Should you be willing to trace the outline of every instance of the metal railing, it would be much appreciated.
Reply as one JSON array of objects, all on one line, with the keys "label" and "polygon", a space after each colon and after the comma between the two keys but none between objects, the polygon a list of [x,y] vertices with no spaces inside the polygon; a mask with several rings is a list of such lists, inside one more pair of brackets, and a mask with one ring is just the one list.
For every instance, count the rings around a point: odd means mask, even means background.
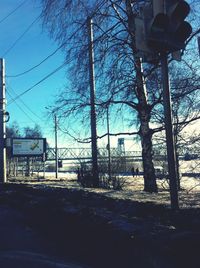
[{"label": "metal railing", "polygon": [[[88,160],[92,158],[91,148],[58,148],[58,159],[61,160]],[[125,153],[116,148],[111,148],[111,155],[113,158],[118,157],[123,157],[121,156],[128,158],[137,158],[141,159],[141,152],[139,151],[126,151]],[[48,148],[47,151],[47,160],[55,160],[56,152],[55,148]],[[100,158],[104,158],[108,157],[108,150],[104,148],[99,148],[98,151],[98,157]]]}]

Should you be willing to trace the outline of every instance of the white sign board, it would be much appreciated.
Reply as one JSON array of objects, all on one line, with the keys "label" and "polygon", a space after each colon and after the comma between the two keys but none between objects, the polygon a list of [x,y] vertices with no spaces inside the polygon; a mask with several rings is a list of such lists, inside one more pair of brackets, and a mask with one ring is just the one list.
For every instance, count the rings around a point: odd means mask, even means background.
[{"label": "white sign board", "polygon": [[13,138],[12,143],[12,155],[15,156],[39,156],[43,155],[44,152],[45,154],[46,144],[46,139],[40,138],[29,139],[25,138]]}]

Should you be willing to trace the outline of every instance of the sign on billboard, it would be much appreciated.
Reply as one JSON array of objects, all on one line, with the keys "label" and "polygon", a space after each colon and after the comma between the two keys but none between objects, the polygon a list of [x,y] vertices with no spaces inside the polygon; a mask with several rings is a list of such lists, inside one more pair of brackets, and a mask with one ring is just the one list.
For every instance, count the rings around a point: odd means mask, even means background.
[{"label": "sign on billboard", "polygon": [[15,156],[43,156],[46,150],[46,139],[44,138],[13,138],[12,141],[12,155]]}]

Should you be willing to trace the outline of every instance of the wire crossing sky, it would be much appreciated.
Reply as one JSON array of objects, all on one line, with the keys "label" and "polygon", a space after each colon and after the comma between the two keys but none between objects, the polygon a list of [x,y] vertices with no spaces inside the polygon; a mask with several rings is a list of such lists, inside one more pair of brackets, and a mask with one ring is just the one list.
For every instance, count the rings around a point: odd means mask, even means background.
[{"label": "wire crossing sky", "polygon": [[4,53],[3,56],[4,59],[5,57],[16,45],[24,36],[31,28],[39,19],[39,15],[37,18],[33,20],[33,21],[27,28],[14,42]]},{"label": "wire crossing sky", "polygon": [[0,40],[0,57],[5,59],[6,90],[7,104],[7,110],[10,114],[10,121],[8,125],[12,125],[12,122],[17,121],[21,128],[28,126],[32,127],[37,123],[43,130],[44,135],[51,139],[53,134],[52,131],[53,118],[51,123],[47,115],[46,107],[53,103],[55,94],[56,96],[67,82],[66,80],[64,56],[61,52],[61,48],[54,41],[50,39],[45,29],[42,29],[42,22],[40,18],[41,8],[37,5],[40,2],[28,0],[24,1],[16,0],[1,0],[0,19],[0,29],[1,33]]},{"label": "wire crossing sky", "polygon": [[[8,126],[16,120],[21,128],[28,127],[33,127],[36,123],[41,126],[44,135],[48,140],[49,143],[54,144],[53,121],[53,117],[50,117],[45,107],[51,106],[55,99],[68,83],[65,65],[71,62],[71,59],[65,60],[65,56],[63,52],[63,48],[65,44],[58,45],[50,38],[47,30],[42,28],[42,22],[40,18],[41,9],[39,5],[39,1],[25,0],[27,1],[13,0],[1,0],[0,19],[0,57],[5,58],[5,67],[7,102],[7,110],[10,114],[10,119]],[[104,5],[106,1],[102,0],[95,8],[91,15],[95,14],[96,11]],[[72,37],[86,25],[87,18],[80,27],[74,30],[71,36]],[[63,146],[66,142],[66,136],[64,137],[60,134],[59,143]],[[68,136],[67,141],[70,146],[74,140]],[[70,38],[66,42],[70,42]]]},{"label": "wire crossing sky", "polygon": [[[65,61],[65,57],[61,50],[65,44],[57,45],[54,41],[50,39],[46,30],[42,28],[42,23],[40,17],[41,10],[39,6],[39,2],[28,0],[24,1],[16,0],[1,0],[0,19],[0,28],[1,32],[0,41],[0,57],[5,58],[5,68],[7,100],[7,110],[10,114],[10,119],[8,126],[12,124],[12,122],[17,121],[21,128],[28,126],[34,126],[37,122],[41,127],[46,138],[54,139],[52,130],[53,124],[53,118],[50,119],[45,108],[52,104],[59,93],[67,83],[65,66],[70,60]],[[72,37],[85,26],[87,19],[82,25],[71,34]],[[99,8],[106,2],[103,0],[95,9]],[[61,136],[60,143],[63,144],[63,139]],[[70,42],[70,39],[65,42]]]},{"label": "wire crossing sky", "polygon": [[9,13],[4,17],[0,20],[0,23],[4,22],[7,18],[13,14],[27,2],[29,0],[26,0],[24,1],[17,6],[17,7],[10,11],[12,12]]}]

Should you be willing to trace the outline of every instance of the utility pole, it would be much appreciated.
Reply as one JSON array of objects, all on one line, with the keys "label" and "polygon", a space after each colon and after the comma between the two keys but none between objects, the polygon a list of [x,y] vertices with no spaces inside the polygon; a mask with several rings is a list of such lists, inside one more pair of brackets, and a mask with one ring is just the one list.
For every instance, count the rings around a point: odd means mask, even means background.
[{"label": "utility pole", "polygon": [[170,183],[170,190],[171,206],[174,210],[179,208],[177,185],[177,167],[175,153],[174,139],[172,123],[171,103],[170,94],[168,68],[168,54],[172,53],[173,58],[180,61],[180,51],[185,48],[186,42],[192,32],[192,26],[185,20],[190,12],[190,6],[186,1],[172,0],[174,1],[160,0],[153,0],[148,4],[143,6],[135,21],[136,48],[139,52],[140,56],[143,57],[143,61],[150,62],[153,60],[158,60],[160,55],[161,61],[161,65],[163,88],[163,96],[165,120],[166,139],[167,147],[168,166]]},{"label": "utility pole", "polygon": [[108,143],[107,147],[108,153],[108,171],[109,181],[111,181],[111,160],[110,145],[110,133],[109,118],[109,103],[107,106],[107,111],[106,109],[107,113],[107,133]]},{"label": "utility pole", "polygon": [[55,177],[58,178],[58,144],[57,140],[58,142],[57,133],[58,126],[57,121],[57,116],[55,113],[54,117],[55,129]]},{"label": "utility pole", "polygon": [[178,209],[179,207],[178,197],[177,184],[176,160],[175,153],[174,139],[172,121],[171,106],[171,102],[169,84],[168,67],[167,54],[168,53],[165,52],[161,53],[161,68],[162,72],[163,90],[163,99],[164,105],[165,123],[166,137],[167,149],[167,153],[168,165],[169,177],[170,191],[171,205],[172,209]]},{"label": "utility pole", "polygon": [[88,23],[89,43],[89,66],[90,86],[90,96],[91,116],[91,129],[92,149],[92,172],[94,183],[94,187],[98,187],[99,185],[99,177],[98,166],[97,147],[97,140],[96,121],[95,101],[95,78],[94,63],[94,59],[93,40],[93,35],[92,20],[89,16],[88,19]]},{"label": "utility pole", "polygon": [[0,59],[0,183],[4,183],[7,181],[6,166],[6,150],[5,146],[6,132],[6,122],[5,118],[6,112],[5,110],[6,106],[5,87],[5,61],[4,59]]}]

